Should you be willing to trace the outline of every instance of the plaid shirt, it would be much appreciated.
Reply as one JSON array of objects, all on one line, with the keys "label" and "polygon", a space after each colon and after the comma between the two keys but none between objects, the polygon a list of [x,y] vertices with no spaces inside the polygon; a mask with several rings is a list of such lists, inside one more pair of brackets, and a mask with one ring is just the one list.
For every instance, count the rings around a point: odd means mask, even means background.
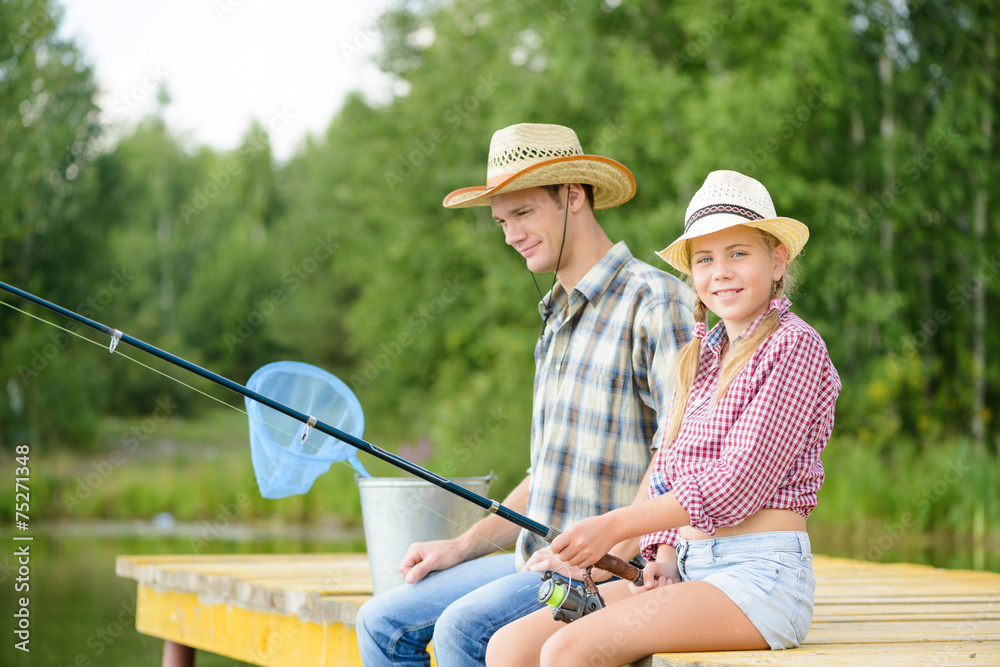
[{"label": "plaid shirt", "polygon": [[[631,503],[647,468],[657,440],[658,415],[667,404],[673,388],[673,364],[678,348],[690,339],[693,324],[691,292],[681,281],[634,258],[622,241],[609,250],[568,295],[559,283],[550,294],[552,313],[535,348],[536,369],[533,399],[530,482],[527,517],[562,531],[581,520]],[[543,538],[522,529],[517,542],[518,567],[546,543]]]},{"label": "plaid shirt", "polygon": [[[676,442],[659,448],[647,496],[651,498],[671,490],[690,516],[690,526],[712,536],[718,526],[734,526],[761,509],[787,509],[808,517],[815,505],[825,475],[820,456],[833,430],[835,402],[842,386],[820,334],[789,310],[790,302],[785,297],[779,302],[780,326],[756,351],[744,369],[732,382],[720,402],[716,402],[720,370],[720,355],[728,334],[720,321],[702,342],[699,364]],[[643,557],[652,560],[659,544],[677,545],[676,528],[644,536],[641,540]],[[763,314],[742,333],[747,337],[763,322]]]}]

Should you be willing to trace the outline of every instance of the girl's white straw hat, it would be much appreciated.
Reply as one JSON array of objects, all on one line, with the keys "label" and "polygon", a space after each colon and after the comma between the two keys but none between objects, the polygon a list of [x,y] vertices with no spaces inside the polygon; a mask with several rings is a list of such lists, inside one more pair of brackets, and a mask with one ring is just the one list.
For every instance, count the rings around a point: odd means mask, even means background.
[{"label": "girl's white straw hat", "polygon": [[690,239],[709,234],[737,225],[743,225],[761,229],[774,235],[787,248],[789,261],[799,253],[809,237],[809,231],[806,225],[794,219],[777,216],[771,198],[765,187],[755,179],[734,171],[715,171],[710,173],[702,186],[693,197],[686,211],[684,232],[679,238],[657,254],[679,271],[690,275]]},{"label": "girl's white straw hat", "polygon": [[499,130],[492,137],[489,153],[486,185],[461,188],[450,193],[444,198],[443,205],[449,208],[458,208],[490,205],[490,197],[508,192],[546,185],[555,185],[567,183],[585,183],[593,186],[595,209],[611,208],[627,201],[635,194],[636,184],[633,175],[624,165],[605,157],[584,154],[576,134],[572,129],[559,125],[522,123]]}]

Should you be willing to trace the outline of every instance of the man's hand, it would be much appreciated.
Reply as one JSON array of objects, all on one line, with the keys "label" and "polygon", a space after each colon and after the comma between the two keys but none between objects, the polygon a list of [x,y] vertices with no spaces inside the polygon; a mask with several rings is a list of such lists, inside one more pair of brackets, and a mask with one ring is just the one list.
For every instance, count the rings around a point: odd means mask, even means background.
[{"label": "man's hand", "polygon": [[[585,569],[568,565],[551,552],[550,548],[546,547],[536,551],[526,563],[522,571],[553,571],[578,581],[583,579]],[[597,583],[602,582],[612,577],[611,573],[596,568],[591,571],[592,579]]]},{"label": "man's hand", "polygon": [[406,583],[415,583],[431,572],[448,569],[466,560],[455,540],[439,540],[428,542],[419,542],[411,544],[401,561],[398,570],[403,576]]},{"label": "man's hand", "polygon": [[[455,539],[412,543],[398,565],[398,571],[403,575],[405,583],[415,583],[434,571],[444,570],[459,564],[491,553],[513,543],[520,529],[515,524],[492,513],[478,522]],[[526,476],[504,500],[504,505],[516,512],[526,512],[530,483],[530,478]]]}]

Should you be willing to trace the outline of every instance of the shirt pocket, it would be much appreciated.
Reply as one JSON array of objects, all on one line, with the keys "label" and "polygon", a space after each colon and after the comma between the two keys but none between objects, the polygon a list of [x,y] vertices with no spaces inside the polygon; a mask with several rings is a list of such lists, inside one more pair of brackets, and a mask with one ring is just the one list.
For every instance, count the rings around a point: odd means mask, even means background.
[{"label": "shirt pocket", "polygon": [[621,435],[623,426],[620,422],[628,403],[626,390],[627,374],[599,364],[589,364],[579,369],[579,374],[571,380],[567,377],[564,382],[570,381],[561,399],[565,407],[563,416],[569,431],[574,434],[575,448],[579,451],[594,453],[612,445]]}]

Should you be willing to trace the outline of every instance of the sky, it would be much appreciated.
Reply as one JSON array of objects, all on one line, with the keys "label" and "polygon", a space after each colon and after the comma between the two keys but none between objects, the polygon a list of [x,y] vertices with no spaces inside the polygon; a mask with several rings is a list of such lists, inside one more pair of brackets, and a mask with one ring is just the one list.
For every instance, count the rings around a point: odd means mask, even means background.
[{"label": "sky", "polygon": [[112,126],[112,136],[129,128],[156,109],[156,93],[162,82],[172,98],[164,114],[168,126],[192,148],[204,144],[221,151],[236,148],[254,118],[269,129],[275,158],[286,161],[308,134],[321,135],[349,92],[361,89],[372,102],[389,98],[392,84],[371,61],[380,52],[376,20],[391,0],[166,0],[153,2],[129,0],[59,0],[65,10],[59,35],[73,39],[94,69],[100,90],[97,100],[104,121]]}]

